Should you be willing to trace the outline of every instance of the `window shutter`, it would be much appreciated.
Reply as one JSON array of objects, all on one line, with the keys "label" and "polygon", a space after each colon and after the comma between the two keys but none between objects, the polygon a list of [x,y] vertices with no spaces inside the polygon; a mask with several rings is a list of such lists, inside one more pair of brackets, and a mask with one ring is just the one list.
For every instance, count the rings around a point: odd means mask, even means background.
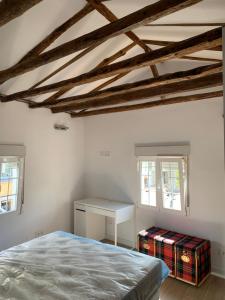
[{"label": "window shutter", "polygon": [[0,156],[11,156],[24,157],[26,153],[24,145],[14,145],[4,144],[0,144]]},{"label": "window shutter", "polygon": [[190,153],[190,144],[188,143],[170,143],[166,144],[136,144],[135,147],[135,154],[137,157],[148,156],[188,156]]}]

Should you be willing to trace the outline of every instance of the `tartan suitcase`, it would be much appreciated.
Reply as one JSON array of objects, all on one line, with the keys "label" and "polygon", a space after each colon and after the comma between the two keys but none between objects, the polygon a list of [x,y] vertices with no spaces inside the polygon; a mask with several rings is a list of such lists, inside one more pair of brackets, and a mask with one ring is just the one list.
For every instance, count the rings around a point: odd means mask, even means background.
[{"label": "tartan suitcase", "polygon": [[172,277],[176,277],[176,268],[175,263],[176,265],[175,255],[176,249],[175,251],[176,243],[180,241],[186,237],[186,235],[171,231],[169,231],[161,236],[156,236],[155,239],[155,256],[163,260],[167,265],[170,270],[170,276]]},{"label": "tartan suitcase", "polygon": [[210,241],[202,239],[195,237],[188,236],[176,244],[176,278],[196,286],[198,286],[207,278],[210,273],[211,269],[211,250]]},{"label": "tartan suitcase", "polygon": [[140,231],[138,235],[138,248],[139,252],[152,256],[155,256],[155,237],[160,236],[166,233],[168,231],[157,227],[152,227],[148,229]]}]

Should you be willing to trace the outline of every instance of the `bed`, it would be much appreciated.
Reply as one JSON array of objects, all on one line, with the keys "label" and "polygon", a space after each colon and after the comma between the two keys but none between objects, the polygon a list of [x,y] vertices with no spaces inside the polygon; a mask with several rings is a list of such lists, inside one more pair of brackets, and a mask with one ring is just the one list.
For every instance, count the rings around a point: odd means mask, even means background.
[{"label": "bed", "polygon": [[169,271],[163,261],[137,252],[99,242],[61,231],[57,231],[35,239],[20,245],[11,248],[0,253],[0,299],[31,300],[41,299],[45,300],[56,299],[68,300],[75,299],[83,300],[90,299],[112,300],[115,299],[132,300],[136,299],[141,300],[154,300],[159,299],[159,289],[163,280],[168,276]]}]

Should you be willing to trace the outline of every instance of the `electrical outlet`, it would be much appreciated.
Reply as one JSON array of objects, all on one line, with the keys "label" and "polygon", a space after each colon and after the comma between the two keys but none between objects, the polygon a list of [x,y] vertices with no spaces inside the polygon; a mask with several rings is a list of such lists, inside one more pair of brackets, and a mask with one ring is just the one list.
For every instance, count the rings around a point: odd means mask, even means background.
[{"label": "electrical outlet", "polygon": [[218,248],[216,252],[218,256],[223,257],[225,258],[225,249],[223,248]]},{"label": "electrical outlet", "polygon": [[40,236],[44,235],[44,232],[41,230],[34,233],[35,238],[42,237]]},{"label": "electrical outlet", "polygon": [[111,152],[107,150],[105,151],[103,151],[103,150],[99,152],[100,156],[109,157],[111,154]]},{"label": "electrical outlet", "polygon": [[114,223],[114,219],[109,217],[107,219],[107,224],[109,225],[113,225]]}]

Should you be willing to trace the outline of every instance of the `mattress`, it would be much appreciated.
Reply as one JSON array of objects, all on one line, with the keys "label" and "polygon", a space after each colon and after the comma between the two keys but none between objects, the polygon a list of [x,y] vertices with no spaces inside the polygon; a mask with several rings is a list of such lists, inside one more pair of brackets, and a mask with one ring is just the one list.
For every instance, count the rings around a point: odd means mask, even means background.
[{"label": "mattress", "polygon": [[58,231],[41,237],[15,247],[13,247],[0,253],[0,299],[5,299],[31,300],[41,299],[45,300],[56,299],[68,300],[75,299],[83,300],[90,299],[97,299],[106,300],[121,299],[126,300],[141,299],[146,300],[154,299],[162,282],[168,275],[169,271],[163,261],[137,252],[99,242],[60,231]]}]

